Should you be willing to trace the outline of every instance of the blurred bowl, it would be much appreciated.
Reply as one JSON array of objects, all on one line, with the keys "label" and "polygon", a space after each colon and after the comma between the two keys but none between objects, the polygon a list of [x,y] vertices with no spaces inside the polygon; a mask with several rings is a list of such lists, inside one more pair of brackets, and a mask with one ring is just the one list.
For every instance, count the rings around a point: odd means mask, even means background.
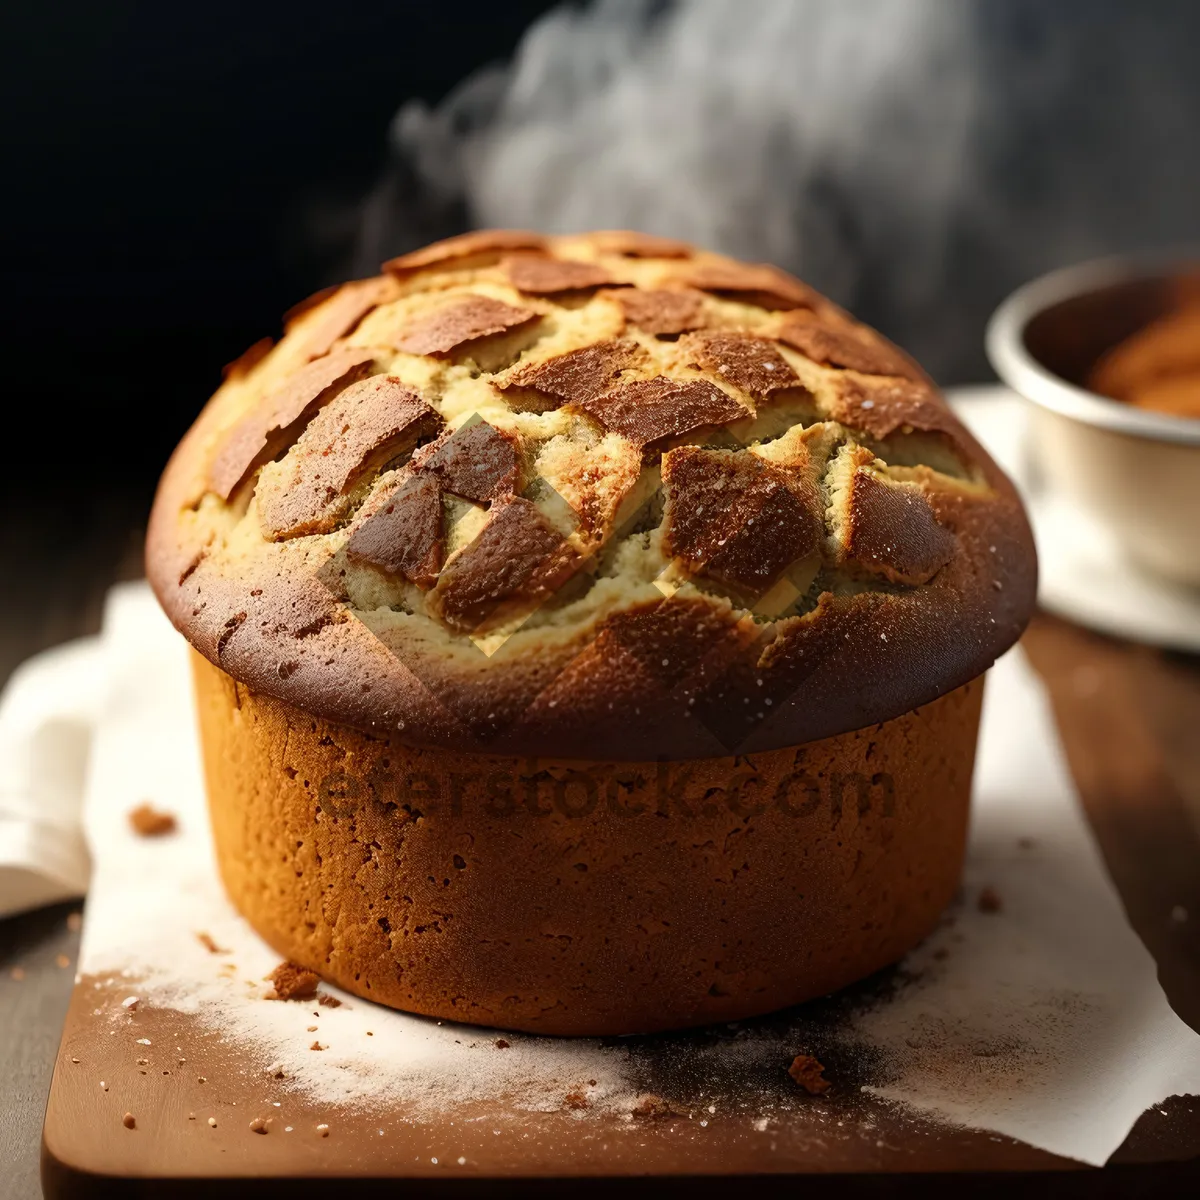
[{"label": "blurred bowl", "polygon": [[1200,420],[1157,413],[1096,394],[1083,385],[1100,356],[1159,317],[1178,309],[1200,284],[1200,254],[1175,254],[1168,257],[1107,259],[1053,272],[1020,288],[1001,305],[989,323],[986,340],[988,357],[1002,381],[1032,403],[1031,448],[1044,483],[1088,510],[1114,533],[1133,563],[1165,579],[1200,589]]}]

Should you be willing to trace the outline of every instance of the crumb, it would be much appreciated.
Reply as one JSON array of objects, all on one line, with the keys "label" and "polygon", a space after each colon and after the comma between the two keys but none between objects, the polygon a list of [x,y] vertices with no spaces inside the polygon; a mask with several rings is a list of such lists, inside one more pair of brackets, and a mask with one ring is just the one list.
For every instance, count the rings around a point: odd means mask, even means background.
[{"label": "crumb", "polygon": [[992,886],[985,886],[980,892],[977,903],[978,910],[983,913],[994,914],[1000,912],[1003,907],[1003,902],[998,892]]},{"label": "crumb", "polygon": [[132,1113],[126,1112],[123,1117],[122,1121],[125,1128],[131,1130],[136,1128],[136,1120]]},{"label": "crumb", "polygon": [[330,1128],[328,1124],[321,1123],[316,1126],[316,1131],[319,1136],[324,1138],[329,1136]]},{"label": "crumb", "polygon": [[366,1036],[372,1037],[374,1032],[370,1031],[366,1031]]},{"label": "crumb", "polygon": [[10,978],[14,981],[20,982],[25,979],[26,975],[25,969],[19,966],[14,966],[10,972]]},{"label": "crumb", "polygon": [[199,1076],[197,1080],[198,1083],[203,1084],[207,1082],[207,1078],[203,1076]]},{"label": "crumb", "polygon": [[122,1001],[122,1007],[131,1013],[136,1012],[140,1001],[138,997],[134,996],[129,996]]},{"label": "crumb", "polygon": [[314,1041],[310,1046],[309,1049],[315,1051],[320,1051],[326,1049],[318,1041]]},{"label": "crumb", "polygon": [[495,1043],[495,1048],[502,1050],[510,1047],[510,1043],[504,1039],[498,1039]]},{"label": "crumb", "polygon": [[318,996],[318,1003],[322,1006],[332,1008],[340,1007],[343,1003],[337,998],[327,993],[322,992]]},{"label": "crumb", "polygon": [[319,1027],[315,1025],[311,1025],[305,1028],[307,1032],[316,1032]]},{"label": "crumb", "polygon": [[61,969],[65,969],[71,965],[71,960],[67,955],[60,953],[55,957],[56,966]]},{"label": "crumb", "polygon": [[589,1101],[582,1089],[577,1089],[565,1094],[563,1102],[565,1108],[575,1110],[581,1110],[589,1107]]},{"label": "crumb", "polygon": [[682,1114],[677,1112],[668,1101],[657,1095],[647,1093],[638,1097],[633,1106],[632,1115],[637,1118],[650,1119],[663,1118]]},{"label": "crumb", "polygon": [[69,931],[74,932],[78,932],[82,926],[82,913],[77,911],[69,914],[66,919],[66,925]]},{"label": "crumb", "polygon": [[277,966],[270,977],[275,989],[274,999],[285,1000],[311,998],[316,992],[320,977],[315,973],[289,961],[284,961]]},{"label": "crumb", "polygon": [[137,1058],[136,1062],[138,1066],[148,1065],[148,1059],[144,1058]]},{"label": "crumb", "polygon": [[209,1117],[207,1122],[210,1127],[216,1128],[217,1124],[215,1117]]},{"label": "crumb", "polygon": [[135,833],[142,837],[157,837],[172,833],[176,830],[177,825],[176,818],[170,813],[157,810],[149,803],[145,802],[129,812],[128,820]]},{"label": "crumb", "polygon": [[230,953],[230,951],[219,946],[209,933],[205,932],[198,932],[196,935],[198,941],[203,945],[206,950],[215,955],[221,955]]},{"label": "crumb", "polygon": [[258,1134],[265,1135],[268,1131],[266,1125],[262,1118],[256,1117],[249,1122],[249,1129],[253,1132]]},{"label": "crumb", "polygon": [[105,1081],[100,1081],[99,1087],[100,1085],[101,1090],[107,1092],[108,1086]]},{"label": "crumb", "polygon": [[72,1063],[76,1064],[80,1063],[80,1059],[77,1057],[72,1056],[71,1061]]},{"label": "crumb", "polygon": [[823,1094],[829,1090],[831,1083],[823,1077],[824,1067],[815,1057],[803,1054],[795,1057],[787,1072],[793,1081],[810,1094],[815,1095]]},{"label": "crumb", "polygon": [[194,1121],[196,1118],[194,1113],[189,1113],[187,1119],[190,1121]]}]

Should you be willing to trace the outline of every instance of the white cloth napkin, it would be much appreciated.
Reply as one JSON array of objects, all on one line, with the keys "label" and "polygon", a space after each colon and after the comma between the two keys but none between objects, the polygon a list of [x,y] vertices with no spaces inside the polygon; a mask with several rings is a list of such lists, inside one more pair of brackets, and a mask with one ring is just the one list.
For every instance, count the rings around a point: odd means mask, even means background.
[{"label": "white cloth napkin", "polygon": [[81,805],[90,745],[106,675],[98,636],[70,642],[33,657],[14,672],[0,698],[0,917],[82,895],[87,888],[91,865],[81,826]]}]

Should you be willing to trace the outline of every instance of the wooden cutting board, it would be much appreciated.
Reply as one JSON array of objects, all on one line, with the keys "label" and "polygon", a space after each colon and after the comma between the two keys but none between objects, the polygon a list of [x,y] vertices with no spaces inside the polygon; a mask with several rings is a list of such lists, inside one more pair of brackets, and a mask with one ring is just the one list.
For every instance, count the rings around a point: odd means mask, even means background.
[{"label": "wooden cutting board", "polygon": [[[75,989],[53,1078],[43,1135],[43,1178],[47,1197],[166,1195],[296,1195],[318,1180],[347,1180],[357,1196],[469,1192],[491,1195],[613,1186],[655,1193],[693,1191],[700,1181],[755,1176],[754,1189],[795,1192],[797,1175],[837,1176],[837,1187],[855,1192],[960,1190],[967,1171],[972,1191],[1020,1187],[1055,1194],[1093,1194],[1103,1178],[1106,1187],[1194,1189],[1200,1182],[1200,1098],[1176,1098],[1144,1115],[1110,1165],[1099,1173],[995,1134],[950,1128],[900,1112],[858,1090],[870,1065],[848,1058],[825,1061],[835,1086],[826,1096],[807,1097],[787,1077],[796,1017],[783,1014],[754,1023],[763,1038],[780,1031],[777,1060],[714,1073],[705,1050],[728,1030],[625,1040],[645,1092],[671,1097],[672,1115],[631,1119],[622,1114],[523,1111],[498,1100],[476,1099],[432,1116],[396,1106],[328,1109],[265,1073],[208,1025],[168,1008],[122,1009],[129,987],[83,976]],[[1200,726],[1200,677],[1193,667],[1040,619],[1025,640],[1050,689],[1066,748],[1089,817],[1132,923],[1158,961],[1160,978],[1173,1008],[1195,1028],[1200,1028],[1200,850],[1191,784],[1200,782],[1190,731]],[[818,1029],[857,997],[854,992],[804,1008],[805,1026]],[[863,989],[887,987],[886,976],[862,984]],[[1182,908],[1196,920],[1169,919]]]}]

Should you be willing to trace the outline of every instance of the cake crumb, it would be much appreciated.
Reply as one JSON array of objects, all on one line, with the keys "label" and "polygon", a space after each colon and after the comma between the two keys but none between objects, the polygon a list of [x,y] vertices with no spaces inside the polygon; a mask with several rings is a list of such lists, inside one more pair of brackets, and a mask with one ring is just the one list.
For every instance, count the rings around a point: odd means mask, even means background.
[{"label": "cake crumb", "polygon": [[280,1000],[305,999],[312,997],[316,992],[320,977],[315,973],[290,961],[284,961],[277,966],[269,977],[274,987],[274,995],[267,998]]},{"label": "cake crumb", "polygon": [[223,955],[231,952],[227,949],[220,947],[209,933],[202,931],[196,934],[197,939],[209,953],[216,955]]},{"label": "cake crumb", "polygon": [[66,923],[67,929],[71,932],[79,932],[82,926],[82,914],[78,910],[69,914],[66,919]]},{"label": "cake crumb", "polygon": [[187,1120],[194,1121],[196,1117],[194,1112],[189,1112]]},{"label": "cake crumb", "polygon": [[497,1039],[495,1042],[495,1048],[501,1050],[510,1048],[510,1043],[504,1039]]},{"label": "cake crumb", "polygon": [[261,1117],[256,1117],[249,1122],[249,1129],[256,1134],[265,1135],[268,1131],[265,1123]]},{"label": "cake crumb", "polygon": [[582,1089],[575,1089],[565,1095],[563,1100],[563,1104],[565,1108],[573,1110],[581,1110],[589,1107],[589,1102],[588,1098]]},{"label": "cake crumb", "polygon": [[977,905],[979,912],[993,914],[1001,911],[1003,907],[1003,902],[998,892],[992,886],[984,886],[979,895]]},{"label": "cake crumb", "polygon": [[125,1128],[131,1130],[136,1129],[136,1120],[133,1114],[129,1112],[126,1112],[123,1117],[122,1122]]},{"label": "cake crumb", "polygon": [[315,1051],[321,1051],[326,1048],[320,1044],[319,1041],[315,1041],[310,1045],[309,1049]]},{"label": "cake crumb", "polygon": [[342,1001],[336,997],[322,991],[318,996],[318,1003],[322,1006],[332,1008],[336,1008],[342,1006]]},{"label": "cake crumb", "polygon": [[149,802],[145,802],[128,813],[129,824],[137,835],[143,837],[157,837],[173,833],[177,827],[176,818],[171,813],[155,809]]},{"label": "cake crumb", "polygon": [[812,1095],[822,1095],[830,1089],[831,1083],[823,1077],[824,1067],[815,1057],[805,1054],[796,1056],[788,1069],[788,1073],[795,1083]]},{"label": "cake crumb", "polygon": [[322,1123],[316,1126],[316,1133],[321,1137],[328,1137],[330,1132],[330,1125]]},{"label": "cake crumb", "polygon": [[686,1115],[679,1112],[666,1100],[660,1096],[650,1093],[639,1095],[632,1109],[632,1117],[646,1119],[655,1119]]},{"label": "cake crumb", "polygon": [[136,1012],[140,1001],[139,997],[135,996],[128,996],[121,1003],[124,1009],[131,1013]]},{"label": "cake crumb", "polygon": [[217,1128],[217,1122],[215,1118],[210,1116],[207,1121],[208,1125],[212,1128]]}]

